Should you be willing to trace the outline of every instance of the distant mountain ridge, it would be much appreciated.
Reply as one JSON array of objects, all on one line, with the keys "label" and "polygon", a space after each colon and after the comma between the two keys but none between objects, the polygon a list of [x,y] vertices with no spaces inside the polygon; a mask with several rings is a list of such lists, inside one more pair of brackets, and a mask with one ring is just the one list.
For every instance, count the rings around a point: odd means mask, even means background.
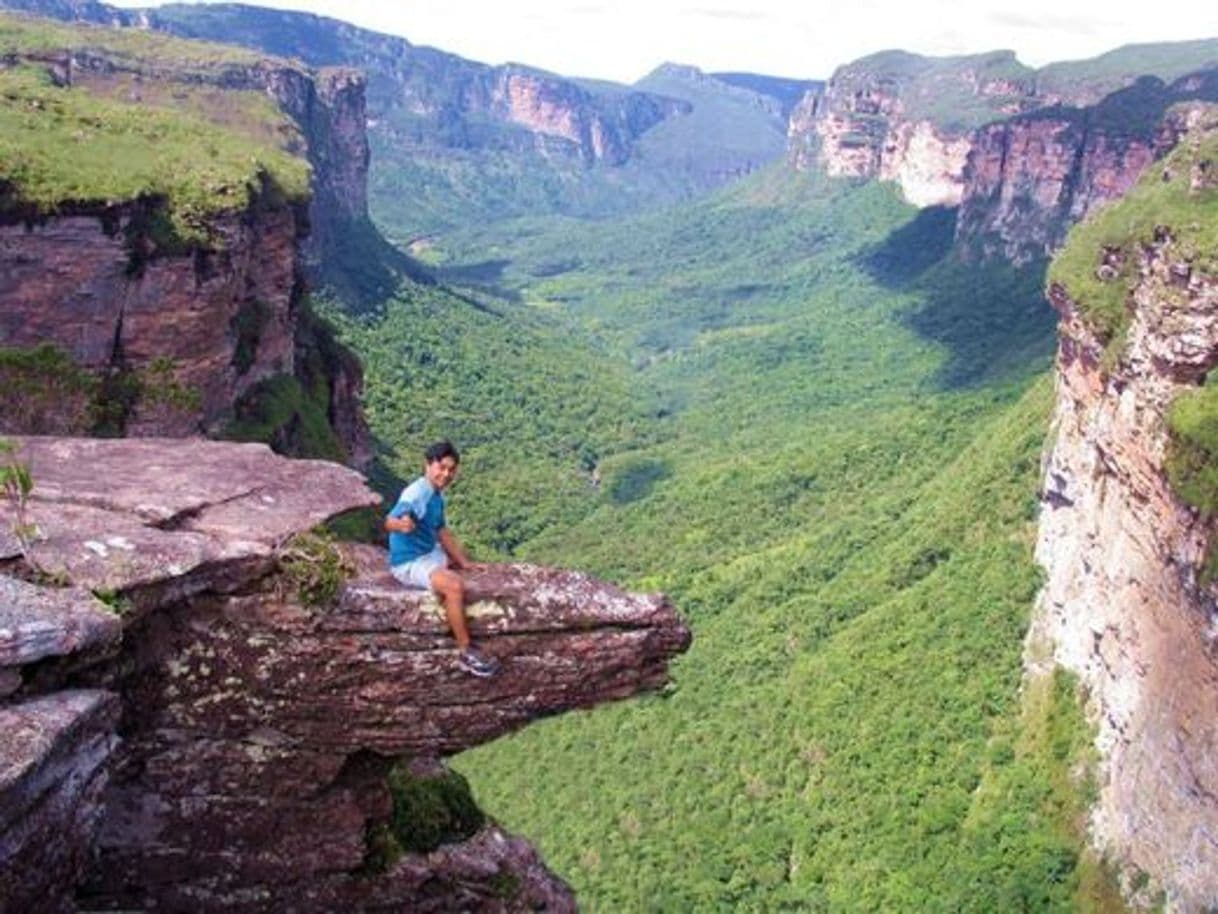
[{"label": "distant mountain ridge", "polygon": [[1218,39],[1153,45],[1131,45],[1090,60],[1055,63],[1034,71],[1007,50],[959,57],[931,58],[896,50],[874,54],[838,68],[822,92],[807,92],[792,114],[788,158],[797,169],[819,168],[834,176],[892,181],[914,205],[961,207],[956,238],[968,253],[1022,260],[1044,256],[1060,245],[1069,227],[1102,204],[1121,195],[1134,184],[1148,164],[1171,148],[1181,132],[1170,112],[1175,104],[1218,99]]},{"label": "distant mountain ridge", "polygon": [[138,27],[250,47],[317,66],[344,65],[366,72],[368,129],[373,158],[370,192],[373,211],[384,228],[401,243],[470,219],[483,220],[551,212],[583,216],[603,215],[674,200],[710,189],[781,158],[785,146],[786,116],[798,95],[816,84],[749,74],[704,75],[685,67],[685,81],[653,74],[633,86],[565,77],[517,64],[493,67],[314,14],[270,10],[241,4],[171,5],[145,10],[120,10],[92,0],[0,0],[0,6],[57,18]]}]

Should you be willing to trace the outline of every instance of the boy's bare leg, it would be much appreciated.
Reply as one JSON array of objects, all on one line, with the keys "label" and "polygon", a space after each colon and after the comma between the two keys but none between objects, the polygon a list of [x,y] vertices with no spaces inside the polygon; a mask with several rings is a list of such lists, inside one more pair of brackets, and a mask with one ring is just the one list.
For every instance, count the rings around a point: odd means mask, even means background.
[{"label": "boy's bare leg", "polygon": [[441,598],[445,608],[447,619],[459,648],[463,650],[470,646],[470,637],[464,611],[464,585],[460,575],[450,570],[445,569],[433,572],[430,577],[430,582],[433,589]]}]

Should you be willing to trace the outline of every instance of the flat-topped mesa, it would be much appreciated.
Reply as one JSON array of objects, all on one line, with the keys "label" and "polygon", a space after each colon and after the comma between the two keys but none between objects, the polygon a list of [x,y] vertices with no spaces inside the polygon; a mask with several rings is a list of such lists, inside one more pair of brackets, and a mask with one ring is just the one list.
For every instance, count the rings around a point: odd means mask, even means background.
[{"label": "flat-topped mesa", "polygon": [[959,205],[964,195],[964,173],[975,126],[986,121],[1021,111],[1034,104],[1031,71],[1019,64],[1010,50],[964,57],[930,58],[893,50],[869,56],[837,69],[823,93],[809,93],[792,114],[789,129],[789,158],[796,168],[806,169],[819,165],[831,176],[869,178],[898,183],[905,198],[916,206]]},{"label": "flat-topped mesa", "polygon": [[[469,575],[470,618],[473,635],[504,667],[494,679],[478,680],[457,669],[453,639],[432,596],[402,588],[385,571],[385,552],[374,548],[305,545],[294,537],[334,514],[378,502],[356,473],[331,463],[280,459],[260,445],[153,439],[104,440],[19,438],[19,455],[30,463],[36,484],[27,514],[42,534],[21,560],[17,542],[5,549],[11,568],[31,559],[45,573],[100,592],[123,609],[123,639],[114,656],[70,667],[50,656],[27,670],[11,701],[29,702],[45,689],[82,686],[118,694],[122,704],[121,734],[84,896],[92,906],[146,906],[164,910],[369,909],[388,903],[418,910],[574,909],[568,887],[547,871],[526,843],[487,827],[428,856],[416,851],[386,862],[375,837],[411,813],[391,791],[387,777],[400,759],[435,769],[441,757],[494,738],[536,718],[662,686],[668,661],[689,645],[689,632],[663,597],[633,595],[580,574],[526,566],[488,566]],[[333,594],[302,600],[307,585],[342,568],[352,575]],[[290,556],[315,547],[302,581]],[[8,506],[0,508],[0,529],[9,529],[14,519]]]},{"label": "flat-topped mesa", "polygon": [[1021,65],[1009,50],[962,57],[931,58],[891,50],[839,67],[823,91],[809,92],[791,114],[788,129],[788,159],[797,170],[819,168],[829,175],[895,183],[912,205],[959,207],[956,241],[962,255],[977,259],[997,258],[1025,263],[1046,257],[1061,246],[1071,226],[1128,191],[1151,164],[1171,149],[1185,130],[1171,108],[1190,101],[1218,99],[1218,79],[1212,41],[1115,52],[1108,59],[1054,65],[1035,71]]}]

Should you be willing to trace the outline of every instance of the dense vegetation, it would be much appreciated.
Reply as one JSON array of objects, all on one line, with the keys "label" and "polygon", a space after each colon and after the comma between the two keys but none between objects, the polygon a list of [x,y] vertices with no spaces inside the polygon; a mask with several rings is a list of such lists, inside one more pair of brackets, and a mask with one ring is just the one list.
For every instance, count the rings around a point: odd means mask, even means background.
[{"label": "dense vegetation", "polygon": [[[527,314],[500,311],[440,288],[405,284],[381,312],[354,319],[331,303],[324,312],[337,326],[346,343],[361,354],[366,370],[365,405],[369,421],[387,448],[386,465],[403,479],[419,474],[423,449],[434,440],[450,436],[463,451],[462,475],[453,497],[466,505],[460,532],[486,553],[504,556],[548,526],[571,524],[598,504],[592,471],[603,458],[626,447],[636,447],[660,435],[651,396],[632,390],[630,371],[595,346],[571,340],[561,329]],[[468,485],[475,489],[470,498],[461,495]]]},{"label": "dense vegetation", "polygon": [[[1218,387],[1207,382],[1198,389],[1180,394],[1172,404],[1167,417],[1170,436],[1165,466],[1172,489],[1180,499],[1197,510],[1206,518],[1211,520],[1218,515]],[[1210,582],[1218,578],[1218,537],[1211,537],[1202,571],[1203,577]]]},{"label": "dense vegetation", "polygon": [[[1049,410],[1048,358],[1054,321],[1040,294],[1044,266],[962,265],[951,250],[954,212],[908,208],[889,187],[836,182],[775,167],[710,198],[628,219],[592,223],[547,215],[503,221],[515,212],[552,213],[571,193],[594,212],[619,189],[646,198],[654,188],[640,163],[635,178],[533,170],[529,157],[466,157],[451,148],[431,162],[382,158],[372,189],[378,214],[401,236],[415,231],[400,203],[421,207],[446,232],[427,251],[450,290],[404,280],[390,299],[355,313],[336,300],[315,303],[367,365],[367,408],[389,470],[411,476],[423,444],[444,435],[464,449],[463,477],[450,502],[451,522],[479,558],[520,558],[584,568],[632,587],[666,590],[692,622],[697,638],[662,694],[552,720],[456,760],[461,773],[437,778],[395,773],[393,824],[374,835],[386,866],[399,852],[465,836],[482,822],[463,776],[491,815],[533,838],[591,911],[1108,912],[1119,910],[1105,867],[1082,850],[1084,809],[1091,796],[1089,735],[1069,679],[1030,679],[1020,697],[1022,639],[1040,577],[1031,559],[1039,455]],[[173,121],[141,118],[162,132],[184,188],[138,170],[86,175],[88,194],[77,198],[32,134],[6,148],[27,109],[63,111],[60,144],[87,127],[109,161],[142,136],[116,86],[86,95],[20,69],[0,74],[0,166],[29,206],[155,193],[189,215],[200,178],[230,159],[197,140],[207,103]],[[327,390],[308,375],[268,380],[240,409],[234,434],[265,438],[285,428],[322,453],[338,447],[323,421]],[[893,79],[923,80],[919,104],[942,105],[962,62],[920,63],[910,55],[884,55]],[[981,60],[990,76],[1023,79],[1026,72],[1007,54]],[[247,156],[223,185],[238,195],[252,174]],[[398,111],[385,126],[401,133],[431,128]],[[324,604],[332,575],[303,580]],[[678,125],[661,157],[692,141]],[[257,314],[242,332],[256,344]],[[939,112],[981,119],[984,110]],[[297,568],[319,570],[307,552]]]},{"label": "dense vegetation", "polygon": [[342,318],[341,335],[367,357],[370,415],[381,436],[411,450],[442,432],[467,445],[463,477],[449,504],[453,524],[482,557],[513,556],[585,568],[634,587],[666,590],[693,622],[697,640],[661,696],[551,720],[457,760],[486,810],[534,839],[591,911],[1112,911],[1102,867],[1081,852],[1087,735],[1069,683],[1043,684],[1020,706],[1021,641],[1039,579],[1030,555],[1038,461],[1051,397],[1043,379],[1054,322],[1040,294],[1041,268],[962,267],[951,252],[951,212],[914,212],[883,185],[854,186],[775,169],[708,200],[624,221],[594,223],[538,218],[453,233],[432,251],[439,273],[467,294],[405,287],[381,317]]}]

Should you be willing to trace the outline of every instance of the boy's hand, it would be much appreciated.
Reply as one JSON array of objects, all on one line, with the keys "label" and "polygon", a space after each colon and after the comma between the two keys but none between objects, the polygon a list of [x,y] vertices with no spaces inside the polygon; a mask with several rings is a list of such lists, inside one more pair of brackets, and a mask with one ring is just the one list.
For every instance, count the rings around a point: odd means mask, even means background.
[{"label": "boy's hand", "polygon": [[417,522],[411,515],[404,515],[397,518],[387,518],[385,522],[385,530],[392,532],[411,533],[417,528]]}]

